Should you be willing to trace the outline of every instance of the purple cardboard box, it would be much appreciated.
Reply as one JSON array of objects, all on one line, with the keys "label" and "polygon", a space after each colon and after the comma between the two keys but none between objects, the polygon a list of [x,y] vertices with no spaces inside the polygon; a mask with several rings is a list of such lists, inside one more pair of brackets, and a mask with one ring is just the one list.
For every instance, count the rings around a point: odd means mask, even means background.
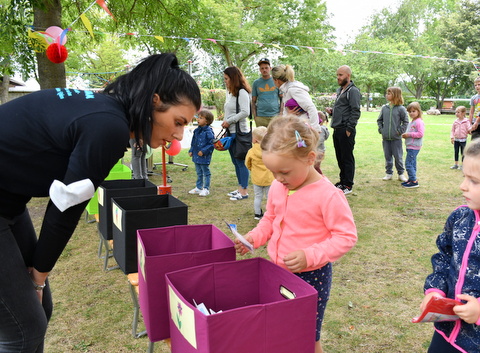
[{"label": "purple cardboard box", "polygon": [[[315,349],[316,310],[318,294],[314,288],[295,275],[263,258],[255,258],[239,261],[208,264],[166,274],[169,301],[172,353],[263,353],[267,352],[284,353],[300,352],[305,353],[313,353]],[[203,303],[206,308],[217,312],[206,316],[194,305],[194,301],[198,304]]]},{"label": "purple cardboard box", "polygon": [[165,274],[169,272],[214,262],[234,261],[236,257],[233,241],[214,225],[181,225],[151,229],[142,229],[137,231],[138,245],[139,303],[150,341],[154,342],[165,339],[170,337],[167,294],[165,282]]}]

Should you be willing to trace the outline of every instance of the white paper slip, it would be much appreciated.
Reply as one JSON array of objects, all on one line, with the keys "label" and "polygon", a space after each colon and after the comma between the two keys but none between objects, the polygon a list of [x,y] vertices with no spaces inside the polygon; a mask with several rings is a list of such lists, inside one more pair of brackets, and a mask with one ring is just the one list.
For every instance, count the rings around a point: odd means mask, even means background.
[{"label": "white paper slip", "polygon": [[225,221],[225,222],[234,235],[249,251],[253,253],[254,251],[253,245],[249,242],[239,233],[238,232],[236,228],[236,224],[229,224],[229,223]]}]

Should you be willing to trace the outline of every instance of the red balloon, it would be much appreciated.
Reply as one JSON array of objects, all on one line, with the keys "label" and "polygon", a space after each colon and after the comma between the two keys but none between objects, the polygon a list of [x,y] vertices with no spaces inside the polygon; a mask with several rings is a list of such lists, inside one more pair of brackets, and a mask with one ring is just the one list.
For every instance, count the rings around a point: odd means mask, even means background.
[{"label": "red balloon", "polygon": [[165,148],[166,153],[171,156],[174,156],[180,153],[181,149],[181,144],[178,140],[174,139],[172,142],[166,145]]},{"label": "red balloon", "polygon": [[65,46],[58,43],[53,43],[48,46],[46,51],[46,55],[48,59],[54,63],[58,64],[63,62],[67,59],[68,55],[68,52]]}]

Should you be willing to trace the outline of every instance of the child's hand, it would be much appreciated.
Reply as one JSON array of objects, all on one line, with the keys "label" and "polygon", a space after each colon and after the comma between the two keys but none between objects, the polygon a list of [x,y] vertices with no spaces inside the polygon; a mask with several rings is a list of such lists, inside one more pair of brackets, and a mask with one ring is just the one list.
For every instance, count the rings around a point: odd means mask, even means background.
[{"label": "child's hand", "polygon": [[302,250],[298,250],[286,255],[283,260],[285,264],[290,271],[294,273],[299,272],[303,270],[307,267],[307,262],[305,254],[306,253]]},{"label": "child's hand", "polygon": [[430,292],[429,294],[425,295],[425,296],[420,306],[420,311],[423,312],[427,304],[430,300],[434,296],[442,298],[443,297],[440,293],[436,292]]},{"label": "child's hand", "polygon": [[409,134],[408,133],[404,133],[400,136],[402,136],[402,138],[408,138],[409,136]]},{"label": "child's hand", "polygon": [[[245,255],[248,251],[249,253],[249,249],[244,246],[238,239],[236,239],[234,240],[236,252],[241,255]],[[254,243],[253,238],[249,235],[245,235],[244,237],[247,241],[253,245],[254,245]]]},{"label": "child's hand", "polygon": [[464,294],[460,294],[456,296],[460,300],[466,301],[467,303],[463,305],[456,305],[453,310],[462,320],[470,324],[476,323],[480,316],[480,304],[476,298],[472,296]]},{"label": "child's hand", "polygon": [[198,154],[198,156],[203,156],[203,152],[201,151],[199,151]]},{"label": "child's hand", "polygon": [[454,144],[454,138],[451,138],[451,143]]},{"label": "child's hand", "polygon": [[190,152],[188,153],[191,158],[192,156],[192,152]]}]

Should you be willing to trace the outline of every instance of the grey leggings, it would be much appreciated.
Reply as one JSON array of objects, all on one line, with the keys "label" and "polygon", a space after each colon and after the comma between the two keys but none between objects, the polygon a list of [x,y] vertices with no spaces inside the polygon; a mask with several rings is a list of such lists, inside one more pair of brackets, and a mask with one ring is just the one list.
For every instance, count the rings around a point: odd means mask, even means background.
[{"label": "grey leggings", "polygon": [[40,303],[27,270],[27,264],[31,262],[37,239],[34,228],[27,210],[12,220],[0,217],[0,352],[5,353],[15,352],[30,353],[39,353],[43,352],[44,337],[52,311],[52,300],[48,282],[43,291],[43,303]]}]

